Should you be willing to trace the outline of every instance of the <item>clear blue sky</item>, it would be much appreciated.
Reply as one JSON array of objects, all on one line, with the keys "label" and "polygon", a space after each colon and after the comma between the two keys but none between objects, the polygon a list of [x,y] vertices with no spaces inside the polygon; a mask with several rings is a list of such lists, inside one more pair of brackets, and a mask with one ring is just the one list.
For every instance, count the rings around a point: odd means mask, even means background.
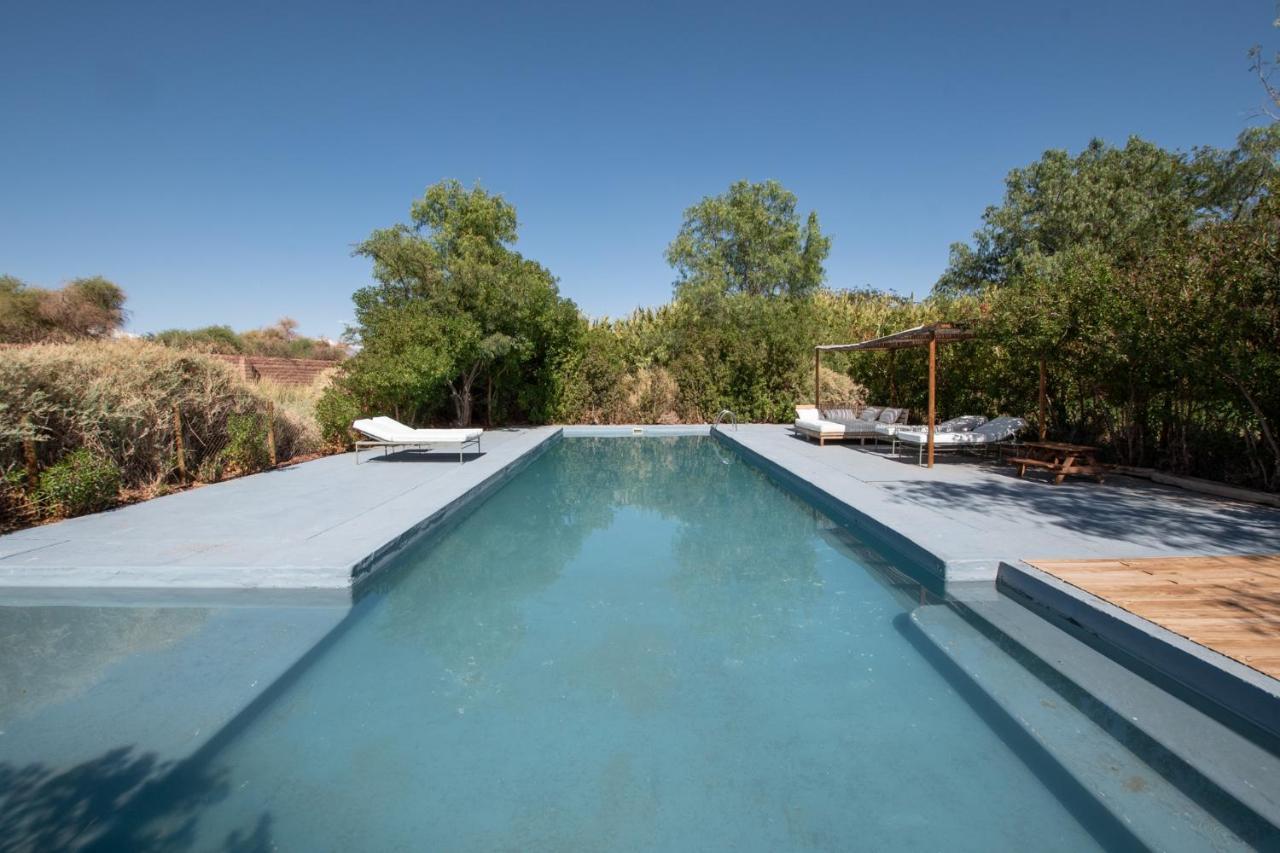
[{"label": "clear blue sky", "polygon": [[546,264],[587,314],[614,315],[669,299],[673,275],[662,257],[686,207],[738,179],[780,179],[834,239],[827,275],[832,287],[874,286],[923,296],[945,265],[949,243],[969,237],[985,205],[999,200],[1003,174],[1054,146],[1077,150],[1094,135],[1119,144],[1135,133],[1169,147],[1230,144],[1263,102],[1245,54],[1251,44],[1278,45],[1272,0],[1116,2],[762,3],[352,3],[348,4],[0,2],[0,270],[47,287],[80,275],[104,274],[128,290],[133,331],[223,323],[246,329],[292,314],[305,332],[336,334],[351,315],[349,294],[369,279],[368,263],[350,256],[350,246],[376,228],[401,220],[424,187],[444,177],[481,182],[518,206],[521,252]]}]

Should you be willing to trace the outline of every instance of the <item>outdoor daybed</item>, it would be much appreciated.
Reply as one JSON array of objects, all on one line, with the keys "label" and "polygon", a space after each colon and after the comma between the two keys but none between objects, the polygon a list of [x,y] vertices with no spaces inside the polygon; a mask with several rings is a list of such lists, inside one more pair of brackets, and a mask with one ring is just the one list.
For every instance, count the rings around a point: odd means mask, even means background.
[{"label": "outdoor daybed", "polygon": [[908,409],[877,407],[864,407],[856,416],[852,409],[826,409],[821,411],[809,406],[796,406],[797,417],[793,428],[795,433],[824,445],[826,441],[859,440],[865,443],[867,438],[877,438],[876,425],[881,424],[892,424],[906,422]]},{"label": "outdoor daybed", "polygon": [[459,454],[459,462],[463,462],[463,451],[469,445],[474,445],[476,454],[480,454],[480,440],[483,429],[417,429],[409,427],[389,417],[381,416],[376,418],[355,420],[352,427],[369,439],[354,442],[357,465],[361,448],[366,447],[433,449],[432,447],[457,445]]},{"label": "outdoor daybed", "polygon": [[[1001,416],[966,431],[954,431],[944,432],[935,427],[934,436],[935,451],[995,446],[1011,441],[1028,424],[1022,418],[1006,416]],[[919,450],[919,460],[923,460],[924,449],[928,442],[928,434],[925,429],[918,430],[898,430],[894,436],[897,442],[916,446]]]}]

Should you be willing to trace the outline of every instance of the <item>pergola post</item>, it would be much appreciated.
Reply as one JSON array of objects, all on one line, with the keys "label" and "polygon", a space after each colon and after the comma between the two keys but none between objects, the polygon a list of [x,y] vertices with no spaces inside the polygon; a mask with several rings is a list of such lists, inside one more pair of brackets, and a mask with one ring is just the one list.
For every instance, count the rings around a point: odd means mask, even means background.
[{"label": "pergola post", "polygon": [[937,347],[936,332],[932,332],[928,342],[929,365],[928,384],[928,401],[927,424],[928,428],[927,445],[928,467],[932,468],[934,464],[934,435],[936,411],[935,407],[936,395],[936,369]]},{"label": "pergola post", "polygon": [[1040,441],[1046,440],[1047,431],[1047,370],[1045,358],[1042,356],[1039,361],[1039,421],[1038,428]]},{"label": "pergola post", "polygon": [[815,388],[814,405],[818,412],[818,417],[821,417],[820,396],[820,364],[821,350],[815,347],[814,374]]}]

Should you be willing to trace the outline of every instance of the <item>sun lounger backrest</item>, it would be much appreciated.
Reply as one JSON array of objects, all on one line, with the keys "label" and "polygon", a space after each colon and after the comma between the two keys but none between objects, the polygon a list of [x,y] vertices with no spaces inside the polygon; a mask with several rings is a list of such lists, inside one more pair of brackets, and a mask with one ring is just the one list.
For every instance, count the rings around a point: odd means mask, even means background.
[{"label": "sun lounger backrest", "polygon": [[1012,437],[1027,426],[1026,421],[1021,418],[1007,416],[1003,416],[994,419],[972,430],[975,435],[985,435],[992,441],[1002,441]]},{"label": "sun lounger backrest", "polygon": [[378,416],[368,419],[372,422],[389,429],[403,431],[412,431],[413,428],[387,416]]},{"label": "sun lounger backrest", "polygon": [[968,415],[949,419],[939,424],[935,427],[935,432],[963,432],[972,430],[987,423],[987,417],[978,415]]},{"label": "sun lounger backrest", "polygon": [[406,428],[400,426],[394,427],[382,422],[378,418],[356,420],[352,425],[354,429],[378,441],[393,441],[408,438]]}]

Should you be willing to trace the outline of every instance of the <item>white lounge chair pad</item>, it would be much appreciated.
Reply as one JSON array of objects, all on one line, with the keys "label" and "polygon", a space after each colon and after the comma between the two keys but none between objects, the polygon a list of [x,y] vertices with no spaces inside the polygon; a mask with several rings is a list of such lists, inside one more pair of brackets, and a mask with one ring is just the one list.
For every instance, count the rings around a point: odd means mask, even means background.
[{"label": "white lounge chair pad", "polygon": [[384,442],[423,443],[459,443],[472,440],[482,435],[483,430],[478,428],[456,429],[416,429],[408,427],[390,418],[381,417],[377,418],[357,420],[352,424],[353,428],[375,440]]}]

